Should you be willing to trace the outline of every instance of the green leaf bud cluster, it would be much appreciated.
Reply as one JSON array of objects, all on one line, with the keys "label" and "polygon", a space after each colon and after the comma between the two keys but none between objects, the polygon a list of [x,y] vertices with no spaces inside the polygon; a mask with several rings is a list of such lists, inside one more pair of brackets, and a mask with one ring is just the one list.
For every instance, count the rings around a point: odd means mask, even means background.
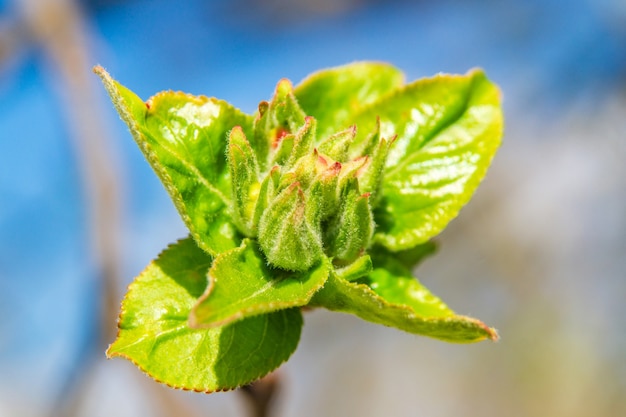
[{"label": "green leaf bud cluster", "polygon": [[[391,141],[380,138],[380,124],[356,150],[353,146],[357,133],[356,124],[317,141],[316,136],[317,121],[314,117],[306,116],[296,100],[291,83],[282,79],[278,84],[273,99],[269,102],[261,102],[255,119],[253,132],[249,141],[241,126],[235,126],[228,135],[228,161],[232,191],[232,207],[233,219],[240,233],[247,237],[256,239],[271,266],[292,271],[306,271],[325,255],[339,265],[348,264],[363,254],[370,245],[374,230],[372,203],[377,193]],[[358,154],[362,148],[368,153]]]},{"label": "green leaf bud cluster", "polygon": [[478,320],[457,314],[412,275],[417,264],[435,249],[433,240],[468,202],[484,175],[499,145],[503,128],[499,91],[479,69],[463,75],[439,75],[405,84],[402,72],[389,64],[362,62],[316,72],[294,87],[286,78],[278,82],[272,100],[260,102],[256,114],[248,115],[222,100],[176,92],[160,92],[145,102],[99,67],[95,68],[114,104],[146,158],[165,187],[191,235],[167,247],[129,286],[120,314],[118,335],[106,355],[126,357],[154,378],[173,387],[208,392],[231,389],[256,380],[285,362],[297,347],[303,321],[301,309],[318,307],[355,315],[367,321],[451,342],[466,343],[498,338],[496,331]]}]

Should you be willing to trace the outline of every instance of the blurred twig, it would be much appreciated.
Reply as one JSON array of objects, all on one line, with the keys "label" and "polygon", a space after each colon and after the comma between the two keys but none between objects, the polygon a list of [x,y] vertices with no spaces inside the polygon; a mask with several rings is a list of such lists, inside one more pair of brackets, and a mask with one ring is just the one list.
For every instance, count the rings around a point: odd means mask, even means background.
[{"label": "blurred twig", "polygon": [[239,391],[247,399],[250,406],[251,413],[250,414],[251,417],[269,417],[272,403],[280,389],[280,381],[279,374],[275,372],[258,381],[240,388]]},{"label": "blurred twig", "polygon": [[[74,377],[67,391],[61,393],[62,399],[52,414],[56,416],[70,417],[79,415],[89,383],[95,374],[95,360],[115,337],[117,312],[119,304],[120,270],[120,257],[118,251],[121,230],[122,184],[119,172],[120,165],[115,158],[115,153],[100,114],[102,114],[95,88],[95,81],[90,70],[92,64],[83,19],[75,0],[19,0],[21,24],[31,41],[42,48],[60,87],[59,94],[63,100],[69,125],[72,130],[72,139],[83,180],[83,186],[88,208],[89,230],[94,255],[102,280],[102,306],[96,352],[85,354],[87,363],[77,365],[79,374]],[[184,409],[187,416],[194,416],[193,412],[179,402],[174,392],[161,391],[158,397],[163,415],[176,416]]]},{"label": "blurred twig", "polygon": [[18,22],[16,18],[9,16],[0,16],[0,71],[2,71],[10,59],[18,55],[18,51],[22,50],[24,45],[24,35],[22,32],[22,27]]},{"label": "blurred twig", "polygon": [[103,278],[104,305],[99,346],[103,346],[115,336],[115,320],[118,300],[119,274],[120,261],[117,249],[119,242],[121,203],[121,184],[111,143],[99,114],[98,101],[89,72],[90,61],[80,14],[72,0],[20,0],[23,23],[33,41],[42,48],[58,81],[67,119],[72,131],[71,137],[83,179],[83,186],[87,201],[90,234],[95,257]]}]

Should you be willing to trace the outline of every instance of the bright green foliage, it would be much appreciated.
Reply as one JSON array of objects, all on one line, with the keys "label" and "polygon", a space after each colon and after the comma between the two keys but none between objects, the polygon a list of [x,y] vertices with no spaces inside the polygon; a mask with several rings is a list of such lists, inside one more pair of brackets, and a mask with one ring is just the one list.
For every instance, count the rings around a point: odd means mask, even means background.
[{"label": "bright green foliage", "polygon": [[193,236],[169,248],[136,279],[123,302],[118,339],[109,347],[108,356],[124,356],[156,379],[174,387],[206,391],[230,389],[262,377],[288,358],[297,345],[302,321],[299,307],[320,307],[353,314],[369,321],[452,342],[472,342],[497,338],[497,332],[477,320],[456,314],[411,275],[420,260],[435,250],[431,239],[443,230],[469,200],[484,175],[501,141],[502,121],[498,89],[478,70],[459,76],[441,75],[404,85],[401,71],[381,63],[357,63],[315,73],[294,88],[289,80],[279,81],[272,100],[260,102],[257,114],[248,116],[221,100],[169,92],[160,93],[145,103],[110,77],[102,68],[96,68],[116,107],[151,165],[163,182]]},{"label": "bright green foliage", "polygon": [[[418,283],[408,285],[404,276],[398,276],[402,279],[396,288],[391,288],[390,278],[394,275],[376,276],[364,283],[346,281],[332,273],[324,287],[313,298],[310,305],[324,307],[333,311],[351,313],[365,320],[397,328],[412,333],[426,335],[451,342],[464,343],[480,341],[486,339],[497,339],[497,333],[478,320],[456,315],[439,300]],[[377,290],[367,284],[373,282]]]},{"label": "bright green foliage", "polygon": [[108,357],[120,356],[127,358],[154,378],[173,387],[207,392],[232,389],[260,377],[285,362],[297,347],[302,324],[301,311],[292,308],[244,319],[233,323],[208,329],[192,329],[188,324],[188,317],[192,308],[207,286],[206,276],[212,261],[212,257],[200,249],[190,237],[169,247],[131,284],[124,300],[120,317],[118,338],[107,350]]},{"label": "bright green foliage", "polygon": [[313,267],[303,272],[278,271],[268,266],[256,242],[245,239],[241,247],[223,253],[215,259],[208,273],[209,284],[204,295],[199,299],[190,316],[191,327],[211,327],[220,326],[247,317],[291,307],[300,307],[306,305],[312,297],[326,282],[331,266],[325,258]]}]

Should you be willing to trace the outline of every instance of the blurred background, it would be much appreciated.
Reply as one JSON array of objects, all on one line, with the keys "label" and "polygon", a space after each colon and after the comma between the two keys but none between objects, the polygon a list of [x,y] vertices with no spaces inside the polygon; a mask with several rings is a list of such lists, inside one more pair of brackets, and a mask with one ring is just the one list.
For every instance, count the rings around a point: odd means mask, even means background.
[{"label": "blurred background", "polygon": [[313,70],[360,60],[388,61],[404,70],[409,81],[440,72],[463,73],[473,67],[482,66],[503,91],[507,127],[504,143],[476,197],[438,239],[440,251],[417,269],[416,276],[458,312],[478,317],[500,330],[501,341],[465,346],[451,345],[363,322],[355,317],[319,311],[307,313],[300,347],[281,371],[282,386],[273,408],[274,416],[625,416],[626,407],[626,3],[622,0],[445,0],[441,1],[323,0],[125,0],[0,0],[0,416],[246,416],[240,393],[194,394],[172,390],[151,381],[126,360],[105,360],[104,349],[114,339],[116,314],[126,285],[169,243],[187,234],[166,193],[114,111],[91,67],[99,63],[143,98],[168,88],[222,98],[251,113],[260,99],[269,99],[277,80],[285,76],[296,83]]}]

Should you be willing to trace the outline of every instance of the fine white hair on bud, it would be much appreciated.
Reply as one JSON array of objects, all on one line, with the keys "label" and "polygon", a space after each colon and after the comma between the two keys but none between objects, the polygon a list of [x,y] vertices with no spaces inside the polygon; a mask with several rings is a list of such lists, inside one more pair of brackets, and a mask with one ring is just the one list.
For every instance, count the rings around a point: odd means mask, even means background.
[{"label": "fine white hair on bud", "polygon": [[254,122],[252,138],[249,142],[240,128],[235,128],[230,132],[228,154],[233,195],[233,218],[242,235],[256,238],[269,264],[275,267],[295,271],[308,269],[325,255],[335,260],[336,264],[347,264],[362,255],[369,246],[374,230],[372,204],[375,200],[389,148],[393,142],[380,138],[380,124],[378,119],[374,130],[362,143],[356,143],[357,125],[316,139],[317,120],[302,111],[294,95],[291,83],[281,79],[276,88],[274,97],[268,102],[261,102]]}]

